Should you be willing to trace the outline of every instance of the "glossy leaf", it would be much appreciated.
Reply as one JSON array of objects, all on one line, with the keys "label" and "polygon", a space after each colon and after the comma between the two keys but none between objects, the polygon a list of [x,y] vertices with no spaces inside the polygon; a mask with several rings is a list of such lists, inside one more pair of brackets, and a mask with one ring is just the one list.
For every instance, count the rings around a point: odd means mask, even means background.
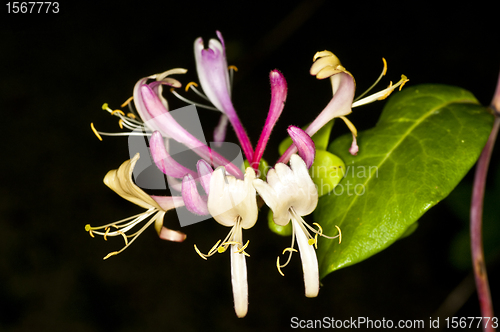
[{"label": "glossy leaf", "polygon": [[405,234],[424,213],[448,195],[476,162],[492,128],[493,117],[486,108],[482,107],[471,93],[460,88],[441,85],[422,85],[406,88],[391,97],[386,105],[376,127],[358,134],[360,152],[356,157],[348,153],[352,138],[350,134],[339,138],[330,145],[329,150],[343,159],[346,165],[345,177],[330,194],[321,197],[314,216],[315,221],[322,225],[325,234],[336,234],[335,224],[342,229],[342,244],[336,241],[321,239],[318,246],[318,256],[321,277],[336,270],[359,262],[383,250]]}]

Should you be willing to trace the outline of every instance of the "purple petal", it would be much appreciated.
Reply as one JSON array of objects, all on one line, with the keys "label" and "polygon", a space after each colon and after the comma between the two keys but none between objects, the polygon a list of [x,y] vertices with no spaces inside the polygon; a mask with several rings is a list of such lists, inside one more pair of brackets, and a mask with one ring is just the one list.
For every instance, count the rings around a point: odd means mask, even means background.
[{"label": "purple petal", "polygon": [[185,206],[184,201],[182,197],[180,196],[156,196],[152,195],[151,198],[153,198],[160,207],[165,211],[167,211],[175,208]]},{"label": "purple petal", "polygon": [[312,139],[305,131],[298,127],[294,126],[289,126],[287,130],[291,138],[298,150],[299,156],[303,159],[306,164],[307,168],[310,168],[314,161],[315,155],[315,147],[314,143]]},{"label": "purple petal", "polygon": [[163,138],[159,132],[155,131],[152,135],[149,142],[151,154],[156,165],[164,174],[177,178],[183,178],[185,174],[190,174],[196,177],[196,173],[180,164],[169,155],[165,147]]},{"label": "purple petal", "polygon": [[150,119],[147,126],[161,132],[164,137],[170,137],[179,142],[185,145],[196,153],[205,160],[211,160],[217,166],[225,166],[228,171],[229,172],[239,178],[243,178],[243,174],[241,170],[219,154],[215,152],[192,135],[179,124],[165,108],[157,96],[148,85],[142,85],[140,88],[141,99],[145,109]]},{"label": "purple petal", "polygon": [[[327,123],[334,118],[337,117],[343,116],[350,113],[354,95],[355,86],[354,79],[349,75],[345,73],[340,73],[335,76],[341,78],[340,84],[335,94],[327,106],[309,126],[305,131],[310,136],[312,136]],[[297,152],[296,146],[292,145],[287,150],[279,159],[278,162],[287,163],[293,153]]]},{"label": "purple petal", "polygon": [[182,196],[184,200],[185,205],[188,210],[194,214],[199,215],[207,215],[209,214],[206,201],[200,195],[197,188],[196,182],[193,177],[189,174],[184,176],[182,184]]},{"label": "purple petal", "polygon": [[213,170],[209,163],[204,160],[199,160],[197,164],[197,168],[199,177],[199,180],[207,195],[209,194],[210,186],[210,181]]},{"label": "purple petal", "polygon": [[251,165],[256,169],[257,169],[261,158],[263,154],[273,128],[282,112],[287,95],[287,83],[282,73],[277,70],[270,71],[271,93],[271,103],[265,125],[260,137],[257,147],[256,147],[253,161]]}]

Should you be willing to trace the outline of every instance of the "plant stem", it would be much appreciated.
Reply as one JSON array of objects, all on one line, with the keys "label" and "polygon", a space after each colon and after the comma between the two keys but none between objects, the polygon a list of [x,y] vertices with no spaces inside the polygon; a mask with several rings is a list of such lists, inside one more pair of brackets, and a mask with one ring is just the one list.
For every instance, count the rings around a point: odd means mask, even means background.
[{"label": "plant stem", "polygon": [[[485,264],[482,237],[482,220],[484,196],[485,187],[487,174],[491,156],[496,138],[500,127],[500,116],[498,106],[500,99],[500,75],[499,79],[494,97],[491,106],[495,114],[495,119],[492,131],[486,144],[480,156],[476,166],[471,205],[470,218],[471,248],[474,273],[476,286],[480,307],[482,317],[494,317],[491,296]],[[483,320],[483,330],[489,332],[496,330],[488,320]]]}]

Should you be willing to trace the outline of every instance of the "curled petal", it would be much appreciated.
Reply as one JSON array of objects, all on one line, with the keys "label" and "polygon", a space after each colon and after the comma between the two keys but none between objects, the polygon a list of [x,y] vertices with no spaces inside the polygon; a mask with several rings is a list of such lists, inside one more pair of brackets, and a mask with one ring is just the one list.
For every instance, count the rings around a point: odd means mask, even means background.
[{"label": "curled petal", "polygon": [[183,178],[185,174],[197,175],[193,171],[187,168],[180,164],[170,156],[165,147],[163,138],[159,132],[155,131],[152,135],[149,142],[151,154],[156,165],[164,174],[177,178]]},{"label": "curled petal", "polygon": [[205,215],[209,214],[206,201],[201,197],[198,191],[197,187],[196,182],[193,177],[189,174],[184,176],[182,184],[182,195],[186,208],[191,212],[197,215]]},{"label": "curled petal", "polygon": [[199,160],[197,164],[197,169],[199,177],[200,182],[203,188],[207,194],[209,194],[210,188],[210,181],[213,170],[209,163],[204,160]]},{"label": "curled petal", "polygon": [[306,167],[309,168],[311,167],[314,161],[315,155],[315,147],[314,142],[310,136],[304,131],[300,128],[295,126],[289,126],[287,130],[294,143],[298,150],[299,155],[303,159],[306,164]]},{"label": "curled petal", "polygon": [[183,242],[186,238],[186,234],[179,231],[172,230],[167,228],[163,226],[159,234],[159,237],[164,240],[175,242]]}]

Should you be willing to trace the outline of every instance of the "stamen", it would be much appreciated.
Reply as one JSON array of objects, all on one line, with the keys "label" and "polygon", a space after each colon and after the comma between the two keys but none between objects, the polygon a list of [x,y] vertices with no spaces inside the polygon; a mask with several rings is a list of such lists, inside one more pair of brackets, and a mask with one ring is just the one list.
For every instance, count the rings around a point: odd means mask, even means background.
[{"label": "stamen", "polygon": [[207,260],[207,256],[206,258],[205,255],[201,253],[201,251],[197,248],[196,244],[194,244],[194,248],[195,250],[202,259]]},{"label": "stamen", "polygon": [[[315,238],[312,238],[308,240],[308,244],[310,245],[314,245],[316,242]],[[316,247],[317,249],[317,246]]]},{"label": "stamen", "polygon": [[94,133],[101,142],[103,140],[99,133],[95,128],[92,122],[91,124],[91,128]]},{"label": "stamen", "polygon": [[249,240],[247,240],[247,242],[243,247],[236,251],[236,253],[241,253],[245,251],[243,250],[247,248],[249,244]]},{"label": "stamen", "polygon": [[276,265],[279,272],[283,277],[284,275],[285,274],[281,271],[281,267],[279,263],[279,259],[280,259],[278,255]]},{"label": "stamen", "polygon": [[390,81],[390,83],[388,87],[386,88],[387,92],[383,95],[376,100],[381,100],[385,99],[392,93],[393,89],[391,89],[392,85],[392,81]]},{"label": "stamen", "polygon": [[387,61],[384,59],[386,58],[382,58],[384,65],[382,72],[377,79],[369,88],[356,98],[355,97],[354,102],[358,101],[360,99],[364,96],[370,91],[378,84],[382,77],[386,75],[387,69]]},{"label": "stamen", "polygon": [[182,96],[176,92],[174,88],[171,88],[170,91],[173,94],[179,99],[189,104],[192,104],[198,107],[216,111],[220,111],[218,109],[212,106],[210,106],[194,102]]},{"label": "stamen", "polygon": [[126,106],[133,100],[133,96],[132,96],[126,100],[121,106],[121,107],[125,107]]},{"label": "stamen", "polygon": [[122,111],[118,109],[111,111],[111,113],[109,114],[114,115],[118,113],[122,115],[123,116],[125,116],[125,113]]},{"label": "stamen", "polygon": [[283,254],[285,254],[287,252],[299,252],[295,249],[290,247],[289,248],[285,248],[282,253]]},{"label": "stamen", "polygon": [[115,252],[112,252],[107,255],[102,259],[105,260],[112,256],[116,255],[120,252],[117,251],[113,251]]},{"label": "stamen", "polygon": [[124,123],[123,119],[120,119],[118,123],[121,130],[122,128],[123,130],[123,121]]},{"label": "stamen", "polygon": [[132,113],[127,113],[127,117],[134,119],[136,119],[136,115]]},{"label": "stamen", "polygon": [[237,67],[233,65],[229,65],[228,68],[228,70],[233,70],[237,72],[238,70],[238,68]]},{"label": "stamen", "polygon": [[198,87],[198,84],[194,82],[190,82],[186,85],[185,90],[187,93],[188,91],[191,86]]}]

